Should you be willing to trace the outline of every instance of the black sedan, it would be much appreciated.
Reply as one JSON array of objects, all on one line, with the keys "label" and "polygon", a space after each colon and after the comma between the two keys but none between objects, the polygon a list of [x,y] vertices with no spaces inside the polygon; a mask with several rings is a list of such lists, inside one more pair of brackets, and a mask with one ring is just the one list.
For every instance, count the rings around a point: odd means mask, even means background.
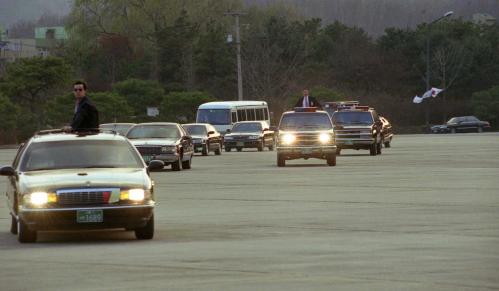
[{"label": "black sedan", "polygon": [[271,152],[274,148],[275,140],[274,135],[274,131],[270,130],[270,126],[264,121],[246,121],[242,122],[238,122],[233,125],[232,129],[228,130],[224,138],[225,151],[229,152],[232,148],[236,148],[237,151],[242,151],[243,148],[256,148],[261,152],[266,146]]},{"label": "black sedan", "polygon": [[220,155],[222,150],[223,144],[223,137],[212,125],[204,123],[193,123],[181,125],[192,138],[195,153],[201,152],[204,156],[208,155],[211,150],[216,155]]},{"label": "black sedan", "polygon": [[473,116],[463,116],[459,117],[454,117],[449,120],[446,124],[440,125],[436,125],[431,127],[431,133],[447,133],[468,132],[482,132],[486,129],[490,129],[490,123],[486,121],[480,121],[477,117]]},{"label": "black sedan", "polygon": [[382,130],[381,130],[384,146],[387,148],[391,147],[391,142],[393,138],[393,131],[392,126],[388,120],[385,117],[381,116],[380,115],[380,119],[382,123]]}]

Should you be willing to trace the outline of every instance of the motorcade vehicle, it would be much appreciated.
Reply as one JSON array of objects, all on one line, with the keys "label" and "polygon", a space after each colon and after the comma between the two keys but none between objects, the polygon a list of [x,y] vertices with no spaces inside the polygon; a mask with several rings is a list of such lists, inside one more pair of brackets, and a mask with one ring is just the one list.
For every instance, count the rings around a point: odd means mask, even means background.
[{"label": "motorcade vehicle", "polygon": [[485,130],[490,129],[490,123],[486,121],[480,121],[477,117],[473,116],[461,116],[459,117],[454,117],[449,120],[446,124],[440,125],[435,125],[430,128],[432,133],[447,133],[468,132],[477,132],[481,133]]},{"label": "motorcade vehicle", "polygon": [[380,116],[379,116],[382,123],[382,127],[381,134],[382,132],[382,137],[385,148],[387,148],[391,147],[391,142],[394,136],[392,126],[391,124],[386,117]]},{"label": "motorcade vehicle", "polygon": [[273,151],[275,142],[274,135],[274,131],[271,130],[269,124],[265,121],[241,121],[243,122],[238,122],[233,125],[232,129],[228,129],[224,139],[225,151],[230,152],[234,148],[239,152],[246,148],[255,148],[259,151],[263,151],[266,146],[271,151]]},{"label": "motorcade vehicle", "polygon": [[287,160],[316,158],[326,160],[328,166],[336,166],[336,145],[333,125],[330,117],[327,112],[318,110],[312,106],[307,108],[295,108],[295,110],[283,113],[278,128],[278,134],[276,139],[277,147],[277,167],[284,167]]},{"label": "motorcade vehicle", "polygon": [[196,123],[208,123],[212,125],[223,135],[225,135],[227,129],[231,129],[234,123],[244,121],[265,121],[270,125],[270,116],[267,103],[263,101],[223,101],[219,102],[210,102],[200,105],[197,112]]},{"label": "motorcade vehicle", "polygon": [[337,155],[340,155],[342,149],[354,149],[356,150],[365,149],[370,151],[370,155],[374,156],[382,153],[382,146],[383,142],[382,128],[383,124],[375,110],[368,106],[360,106],[357,101],[342,101],[340,102],[329,102],[325,104],[326,109],[331,116],[334,126],[336,137]]},{"label": "motorcade vehicle", "polygon": [[192,138],[195,153],[201,152],[204,157],[210,153],[208,152],[213,152],[217,155],[221,155],[222,150],[223,146],[223,137],[211,124],[195,123],[189,124],[183,124],[182,126],[185,130]]},{"label": "motorcade vehicle", "polygon": [[127,131],[133,126],[136,124],[134,123],[107,123],[103,124],[100,124],[99,127],[102,130],[110,131],[114,131],[123,136],[126,136]]},{"label": "motorcade vehicle", "polygon": [[0,175],[8,177],[6,194],[8,207],[11,217],[11,233],[16,234],[20,243],[36,242],[39,231],[123,228],[127,230],[133,230],[137,239],[152,239],[154,235],[154,184],[149,175],[149,171],[164,167],[163,162],[155,160],[146,165],[135,148],[125,137],[115,134],[94,132],[90,133],[63,133],[60,129],[37,133],[19,148],[11,166],[0,167]]},{"label": "motorcade vehicle", "polygon": [[153,160],[158,160],[163,161],[166,166],[171,165],[172,171],[179,171],[182,169],[190,169],[194,152],[194,148],[191,136],[189,136],[179,123],[155,122],[153,123],[141,123],[136,125],[129,129],[126,136],[139,151],[146,164]]}]

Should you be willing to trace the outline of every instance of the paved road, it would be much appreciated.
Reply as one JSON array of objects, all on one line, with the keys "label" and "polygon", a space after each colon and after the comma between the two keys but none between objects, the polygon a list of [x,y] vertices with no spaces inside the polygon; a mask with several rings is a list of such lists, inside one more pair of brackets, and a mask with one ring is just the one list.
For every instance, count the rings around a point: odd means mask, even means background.
[{"label": "paved road", "polygon": [[[179,172],[166,171],[153,174],[157,184],[156,235],[153,241],[135,241],[133,233],[124,231],[72,233],[41,233],[39,243],[20,245],[8,231],[9,219],[4,200],[0,200],[0,290],[135,290],[139,289],[176,290],[471,290],[499,290],[499,133],[478,134],[396,136],[391,149],[384,149],[383,155],[371,158],[366,151],[344,151],[336,167],[327,167],[325,161],[314,160],[289,162],[287,168],[276,168],[274,152],[260,152],[225,153],[221,156],[195,157],[192,170]],[[0,150],[0,165],[9,162],[15,153],[11,150]],[[6,179],[1,178],[0,191],[4,191]]]}]

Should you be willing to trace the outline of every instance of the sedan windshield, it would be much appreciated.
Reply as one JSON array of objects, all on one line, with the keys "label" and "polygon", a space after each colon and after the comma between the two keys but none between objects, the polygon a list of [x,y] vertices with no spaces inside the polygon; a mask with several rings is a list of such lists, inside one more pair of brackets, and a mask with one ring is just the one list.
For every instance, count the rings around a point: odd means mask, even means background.
[{"label": "sedan windshield", "polygon": [[262,127],[261,123],[237,123],[239,124],[235,124],[232,129],[231,132],[238,132],[245,133],[254,132],[258,132],[262,131]]},{"label": "sedan windshield", "polygon": [[283,115],[279,128],[283,130],[292,130],[303,129],[318,130],[331,129],[332,127],[331,121],[328,114],[324,113],[294,113],[292,114],[287,114]]},{"label": "sedan windshield", "polygon": [[370,112],[335,112],[332,117],[332,120],[334,124],[362,124],[369,125],[373,124],[373,120],[372,116]]},{"label": "sedan windshield", "polygon": [[201,125],[184,125],[184,127],[188,134],[192,136],[205,136],[207,135],[207,131],[205,126]]},{"label": "sedan windshield", "polygon": [[146,125],[142,126],[134,126],[127,134],[128,139],[135,139],[156,138],[171,138],[178,139],[181,137],[181,133],[176,125]]},{"label": "sedan windshield", "polygon": [[51,170],[56,169],[97,168],[139,168],[144,167],[139,156],[130,144],[124,141],[81,140],[76,141],[68,141],[46,142],[35,143],[28,147],[21,161],[21,171]]}]

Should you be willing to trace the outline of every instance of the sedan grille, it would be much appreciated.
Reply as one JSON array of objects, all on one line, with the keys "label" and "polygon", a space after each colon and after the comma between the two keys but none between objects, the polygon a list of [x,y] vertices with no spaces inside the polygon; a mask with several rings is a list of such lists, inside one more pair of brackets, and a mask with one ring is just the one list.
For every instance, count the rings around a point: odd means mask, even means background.
[{"label": "sedan grille", "polygon": [[137,149],[141,155],[157,155],[161,154],[161,146],[153,146],[155,147],[147,146],[136,146]]},{"label": "sedan grille", "polygon": [[74,190],[63,190],[57,191],[57,203],[64,206],[71,205],[82,205],[103,204],[107,204],[114,189],[76,189]]}]

